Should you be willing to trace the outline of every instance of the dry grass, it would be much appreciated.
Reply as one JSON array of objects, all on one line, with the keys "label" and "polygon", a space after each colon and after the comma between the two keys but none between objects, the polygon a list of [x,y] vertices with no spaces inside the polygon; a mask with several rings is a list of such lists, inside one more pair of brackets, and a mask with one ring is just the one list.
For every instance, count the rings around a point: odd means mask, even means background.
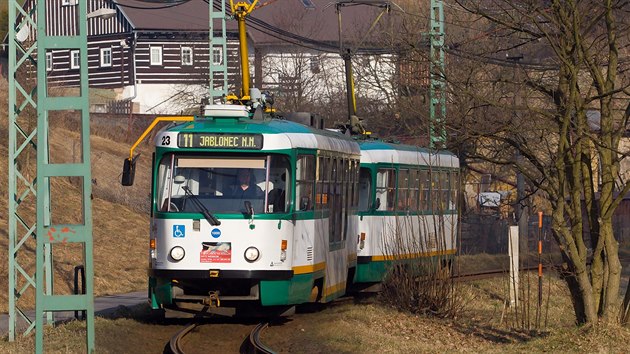
[{"label": "dry grass", "polygon": [[[504,288],[505,278],[462,284],[460,291],[469,299],[467,309],[459,318],[444,320],[403,313],[372,298],[350,302],[333,303],[319,312],[295,315],[285,322],[273,325],[262,335],[263,342],[281,353],[361,353],[370,352],[403,353],[479,352],[504,353],[558,352],[587,353],[597,352],[624,353],[630,340],[630,329],[611,325],[602,325],[592,329],[575,327],[567,290],[563,282],[553,277],[546,285],[551,290],[548,326],[540,331],[515,330],[502,319],[503,305],[507,296]],[[182,323],[155,324],[142,322],[146,307],[142,307],[137,311],[120,311],[124,318],[110,319],[98,318],[96,322],[97,352],[106,353],[129,352],[142,348],[143,352],[160,352],[168,339]],[[243,324],[238,323],[230,326],[223,324],[210,324],[191,334],[186,343],[191,352],[236,352],[243,338]],[[77,353],[84,351],[83,324],[71,323],[46,331],[46,351]],[[12,353],[33,351],[33,337],[19,339],[16,343],[0,342],[0,351]]]},{"label": "dry grass", "polygon": [[[150,154],[148,145],[141,145],[140,150],[144,156],[139,161],[135,186],[124,188],[119,184],[123,160],[129,154],[130,140],[128,132],[122,129],[105,129],[93,125],[91,138],[92,186],[94,259],[95,275],[95,294],[100,295],[129,292],[146,288],[147,248],[149,224],[148,199],[150,184]],[[56,178],[51,181],[52,218],[54,223],[81,222],[81,182],[71,178]],[[77,127],[68,120],[55,117],[51,124],[51,131],[49,136],[51,157],[54,163],[79,161],[80,135]],[[82,248],[76,244],[54,246],[54,294],[69,294],[72,289],[74,266],[82,264]],[[0,213],[0,265],[0,283],[5,284],[8,276],[8,229],[6,213]],[[0,146],[0,166],[7,166],[8,146],[7,104],[3,103],[0,107],[0,131],[2,139]],[[34,268],[34,257],[35,241],[30,237],[18,255],[18,260],[30,273]],[[18,209],[18,213],[30,222],[34,222],[35,200],[30,196]],[[0,207],[7,211],[8,173],[4,167],[0,180]],[[34,304],[34,291],[30,290],[19,301],[20,308],[32,308]],[[8,310],[7,287],[3,286],[4,290],[0,292],[0,313]],[[7,101],[7,82],[0,80],[0,102]],[[107,139],[96,134],[118,137],[118,141]],[[20,186],[20,192],[26,187]]]}]

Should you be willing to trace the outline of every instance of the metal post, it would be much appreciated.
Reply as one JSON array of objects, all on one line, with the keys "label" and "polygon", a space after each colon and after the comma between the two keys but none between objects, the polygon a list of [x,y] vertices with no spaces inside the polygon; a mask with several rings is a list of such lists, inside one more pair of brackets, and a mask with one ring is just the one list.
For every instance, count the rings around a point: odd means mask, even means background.
[{"label": "metal post", "polygon": [[342,53],[342,58],[344,61],[345,66],[346,86],[348,113],[348,121],[351,122],[351,117],[356,115],[356,101],[354,89],[353,73],[352,66],[352,55],[349,49],[344,53]]},{"label": "metal post", "polygon": [[[515,221],[519,228],[520,240],[521,244],[519,246],[522,252],[527,256],[530,252],[528,245],[529,237],[528,227],[529,217],[528,207],[521,205],[525,198],[525,184],[524,175],[516,168],[516,186],[517,192],[516,201],[514,207],[515,217]],[[518,112],[519,99],[520,93],[516,86],[520,79],[520,61],[524,58],[523,54],[519,54],[512,56],[507,55],[506,59],[514,62],[515,64],[513,77],[515,88],[513,96],[513,115],[516,120],[520,119]],[[520,163],[521,157],[520,151],[517,150],[514,157],[516,166]]]},{"label": "metal post", "polygon": [[542,292],[543,278],[542,255],[542,236],[543,216],[543,212],[539,210],[538,215],[538,304],[536,316],[536,320],[537,328],[540,328],[540,323],[542,304]]},{"label": "metal post", "polygon": [[446,139],[446,132],[445,128],[446,118],[446,82],[444,77],[445,69],[445,57],[444,44],[445,38],[444,21],[443,2],[440,0],[431,0],[430,23],[430,68],[429,105],[429,131],[430,147],[433,149],[441,149],[445,147]]}]

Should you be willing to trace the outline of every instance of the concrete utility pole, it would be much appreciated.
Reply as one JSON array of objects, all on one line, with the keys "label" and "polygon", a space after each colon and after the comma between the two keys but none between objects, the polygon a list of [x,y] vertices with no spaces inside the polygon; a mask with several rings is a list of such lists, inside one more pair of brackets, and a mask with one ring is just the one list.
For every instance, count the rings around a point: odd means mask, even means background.
[{"label": "concrete utility pole", "polygon": [[[516,223],[518,225],[519,241],[519,246],[520,252],[526,256],[529,254],[528,243],[528,224],[529,214],[527,205],[522,205],[525,198],[525,184],[523,174],[517,170],[516,173],[516,182],[517,194],[514,208]],[[525,57],[521,54],[513,56],[507,56],[506,58],[515,62],[514,75],[514,82],[515,88],[520,80],[520,61]],[[513,99],[513,105],[514,115],[517,120],[521,118],[518,113],[517,108],[520,102],[520,89],[515,89]],[[522,158],[518,150],[515,154],[515,163],[518,164]]]}]

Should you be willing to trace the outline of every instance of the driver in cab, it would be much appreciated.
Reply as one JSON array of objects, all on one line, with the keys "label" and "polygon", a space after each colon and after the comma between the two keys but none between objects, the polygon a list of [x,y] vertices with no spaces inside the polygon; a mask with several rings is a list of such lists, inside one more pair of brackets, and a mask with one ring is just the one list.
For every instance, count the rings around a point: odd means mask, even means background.
[{"label": "driver in cab", "polygon": [[262,198],[264,194],[261,188],[255,184],[254,177],[251,169],[238,169],[236,179],[237,183],[231,187],[230,196],[234,198],[246,199],[249,198]]}]

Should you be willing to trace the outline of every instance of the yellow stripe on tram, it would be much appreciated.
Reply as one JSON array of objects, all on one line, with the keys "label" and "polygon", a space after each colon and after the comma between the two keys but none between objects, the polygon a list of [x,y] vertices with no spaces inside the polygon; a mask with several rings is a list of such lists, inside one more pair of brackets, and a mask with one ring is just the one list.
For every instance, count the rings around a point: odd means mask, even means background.
[{"label": "yellow stripe on tram", "polygon": [[315,264],[311,265],[297,266],[293,267],[292,269],[296,275],[298,274],[302,274],[313,273],[319,271],[324,270],[326,265],[326,262],[322,262]]},{"label": "yellow stripe on tram", "polygon": [[329,286],[330,287],[325,287],[323,294],[324,297],[328,297],[337,293],[341,292],[345,292],[346,286],[347,281],[343,281],[343,282]]}]

